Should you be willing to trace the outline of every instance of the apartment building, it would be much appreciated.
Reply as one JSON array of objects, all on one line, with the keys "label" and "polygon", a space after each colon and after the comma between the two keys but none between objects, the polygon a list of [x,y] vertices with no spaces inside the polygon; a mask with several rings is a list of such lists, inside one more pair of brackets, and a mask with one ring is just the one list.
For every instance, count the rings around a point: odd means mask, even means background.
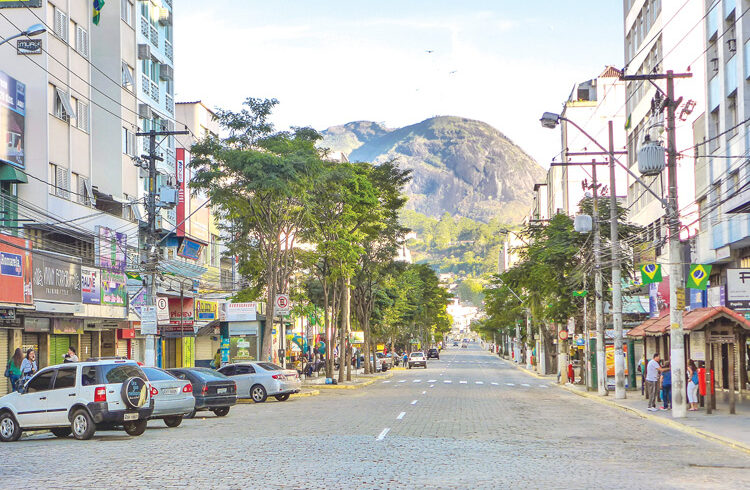
[{"label": "apartment building", "polygon": [[750,0],[706,0],[703,5],[705,17],[701,30],[705,42],[706,58],[703,68],[707,81],[705,93],[708,103],[701,124],[696,130],[701,132],[701,137],[696,139],[695,191],[698,208],[700,230],[695,244],[696,262],[714,264],[710,280],[714,294],[709,294],[709,302],[723,304],[729,301],[729,306],[738,309],[746,309],[749,305],[734,304],[733,291],[717,292],[732,280],[727,275],[727,269],[750,268],[750,183],[750,125],[747,121],[750,117],[750,21],[745,14],[750,7]]},{"label": "apartment building", "polygon": [[[602,150],[577,128],[567,121],[572,121],[603,146],[608,148],[608,122],[613,121],[613,138],[615,151],[621,152],[625,150],[626,135],[623,129],[625,122],[625,83],[619,80],[622,72],[613,66],[607,66],[598,77],[575,84],[568,98],[565,102],[561,116],[561,155],[552,162],[547,174],[547,216],[562,213],[572,216],[578,213],[578,205],[590,189],[594,175],[594,165],[581,165],[596,161],[597,182],[601,184],[600,191],[605,190],[608,196],[610,184],[608,162],[606,155],[601,155]],[[616,169],[616,196],[624,198],[627,194],[627,173],[619,165]],[[616,158],[624,163],[627,159],[622,155],[615,155]],[[588,155],[584,153],[600,153]]]},{"label": "apartment building", "polygon": [[[690,224],[696,217],[694,186],[693,124],[705,109],[704,36],[702,26],[705,11],[700,1],[664,0],[624,0],[624,47],[626,74],[664,73],[668,70],[693,73],[691,78],[680,79],[675,82],[675,91],[680,103],[676,111],[678,119],[676,132],[678,177],[678,204],[683,224]],[[662,141],[666,147],[664,114],[652,111],[652,101],[657,93],[656,86],[648,81],[631,81],[626,84],[625,112],[626,116],[628,163],[631,170],[637,173],[637,155],[647,136],[653,141]],[[667,234],[664,209],[659,201],[633,179],[629,179],[627,194],[631,221],[648,228],[644,241],[657,257],[662,257],[666,261],[667,248],[665,244]],[[667,171],[656,176],[643,178],[650,188],[663,197],[667,196]],[[694,223],[683,235],[694,234],[697,227]],[[666,91],[665,81],[656,81],[656,85]]]}]

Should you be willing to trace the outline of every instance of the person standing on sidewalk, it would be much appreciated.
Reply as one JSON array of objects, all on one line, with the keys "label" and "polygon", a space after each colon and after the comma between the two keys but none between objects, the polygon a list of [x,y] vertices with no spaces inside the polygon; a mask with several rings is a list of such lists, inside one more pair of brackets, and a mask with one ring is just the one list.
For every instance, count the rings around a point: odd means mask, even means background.
[{"label": "person standing on sidewalk", "polygon": [[649,362],[646,369],[646,388],[649,401],[648,408],[649,411],[657,411],[656,402],[658,391],[657,389],[660,375],[659,353],[655,353]]},{"label": "person standing on sidewalk", "polygon": [[670,365],[669,361],[666,361],[662,370],[661,378],[662,394],[663,405],[661,409],[663,410],[667,410],[671,408],[671,395],[672,385]]},{"label": "person standing on sidewalk", "polygon": [[688,401],[690,405],[689,411],[698,411],[698,391],[699,383],[696,365],[693,360],[689,360],[687,371],[688,377],[688,386],[687,391],[688,397]]},{"label": "person standing on sidewalk", "polygon": [[640,372],[641,376],[641,387],[642,389],[641,394],[643,395],[645,394],[646,382],[645,384],[646,367],[647,363],[646,360],[646,356],[644,353],[644,356],[640,359],[638,367],[638,372]]}]

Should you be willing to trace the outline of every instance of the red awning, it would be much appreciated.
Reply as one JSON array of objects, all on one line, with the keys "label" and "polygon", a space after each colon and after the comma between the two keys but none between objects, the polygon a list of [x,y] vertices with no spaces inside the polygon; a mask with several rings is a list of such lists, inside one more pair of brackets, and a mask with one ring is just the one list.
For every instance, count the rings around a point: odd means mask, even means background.
[{"label": "red awning", "polygon": [[[699,308],[684,313],[683,318],[683,327],[685,331],[700,330],[708,323],[717,319],[722,318],[727,319],[746,330],[750,331],[750,322],[741,314],[724,306],[716,306],[718,307]],[[628,336],[634,337],[653,336],[660,336],[670,332],[670,316],[668,312],[656,319],[649,319],[628,332]]]}]

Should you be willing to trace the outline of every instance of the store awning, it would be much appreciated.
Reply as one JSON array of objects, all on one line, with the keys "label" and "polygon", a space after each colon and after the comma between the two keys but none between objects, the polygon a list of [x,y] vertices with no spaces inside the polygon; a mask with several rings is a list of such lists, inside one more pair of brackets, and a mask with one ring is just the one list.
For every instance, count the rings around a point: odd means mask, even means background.
[{"label": "store awning", "polygon": [[19,169],[11,165],[4,164],[0,164],[0,181],[3,181],[17,183],[27,183],[28,179],[25,173]]},{"label": "store awning", "polygon": [[[684,313],[683,318],[683,329],[686,331],[699,330],[706,326],[709,322],[723,318],[732,322],[744,329],[750,331],[750,322],[741,314],[731,309],[724,306],[716,306],[718,307],[698,308]],[[659,336],[669,333],[670,329],[670,314],[667,312],[656,319],[649,319],[627,333],[630,337]]]}]

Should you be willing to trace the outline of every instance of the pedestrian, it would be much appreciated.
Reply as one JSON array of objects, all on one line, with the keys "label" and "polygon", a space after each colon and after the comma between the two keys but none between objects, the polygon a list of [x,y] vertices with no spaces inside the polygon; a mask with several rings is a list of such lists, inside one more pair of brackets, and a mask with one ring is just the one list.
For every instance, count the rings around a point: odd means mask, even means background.
[{"label": "pedestrian", "polygon": [[11,390],[15,390],[17,381],[21,378],[22,373],[21,371],[21,367],[23,360],[23,353],[20,348],[16,348],[14,354],[7,364],[6,368],[5,375],[9,380],[11,386]]},{"label": "pedestrian", "polygon": [[79,360],[78,356],[77,356],[75,347],[73,346],[69,346],[69,348],[68,352],[64,355],[64,359],[63,362],[66,363],[78,362]]},{"label": "pedestrian", "polygon": [[687,386],[688,401],[690,405],[689,411],[698,411],[698,386],[699,388],[697,368],[694,361],[689,359],[687,372],[688,376],[688,388]]},{"label": "pedestrian", "polygon": [[662,392],[662,396],[663,404],[661,410],[669,410],[672,406],[672,400],[671,396],[672,382],[670,365],[669,361],[666,361],[662,370],[661,379]]},{"label": "pedestrian", "polygon": [[658,391],[657,387],[659,380],[660,365],[659,362],[659,354],[655,353],[646,368],[646,377],[647,395],[649,400],[648,407],[648,411],[657,411],[656,402]]},{"label": "pedestrian", "polygon": [[638,369],[641,375],[641,381],[642,395],[646,394],[645,393],[645,389],[646,385],[645,381],[646,369],[646,355],[644,354],[640,360],[639,362]]},{"label": "pedestrian", "polygon": [[568,375],[568,379],[569,383],[574,384],[575,384],[575,375],[573,365],[572,363],[569,363],[567,369]]},{"label": "pedestrian", "polygon": [[221,366],[221,348],[218,348],[213,359],[210,364],[210,367],[214,369],[219,369]]},{"label": "pedestrian", "polygon": [[408,355],[406,351],[404,351],[403,356],[403,367],[406,368],[408,363]]},{"label": "pedestrian", "polygon": [[18,383],[19,389],[24,385],[26,381],[34,375],[37,371],[37,367],[36,356],[35,352],[33,348],[27,350],[26,356],[23,360],[21,366],[21,377]]}]

